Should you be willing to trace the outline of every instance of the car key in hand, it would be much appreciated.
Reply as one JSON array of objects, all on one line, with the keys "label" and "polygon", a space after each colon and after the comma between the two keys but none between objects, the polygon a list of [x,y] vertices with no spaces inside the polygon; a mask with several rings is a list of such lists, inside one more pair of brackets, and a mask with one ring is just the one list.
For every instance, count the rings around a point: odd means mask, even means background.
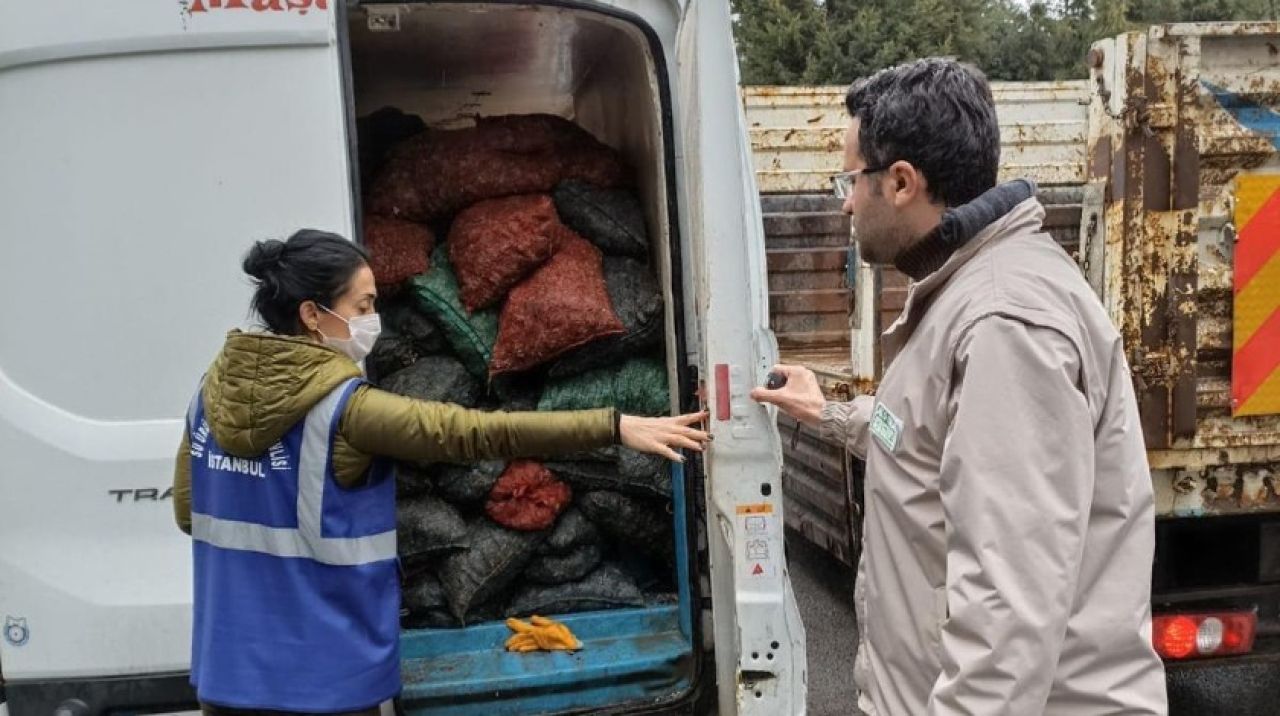
[{"label": "car key in hand", "polygon": [[785,386],[787,382],[787,376],[779,372],[770,372],[767,377],[765,388],[769,390],[777,390]]}]

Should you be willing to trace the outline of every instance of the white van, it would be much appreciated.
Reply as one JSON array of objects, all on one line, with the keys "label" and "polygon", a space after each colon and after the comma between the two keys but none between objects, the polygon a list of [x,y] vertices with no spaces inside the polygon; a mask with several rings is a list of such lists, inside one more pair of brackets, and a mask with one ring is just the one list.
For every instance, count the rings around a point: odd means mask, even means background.
[{"label": "white van", "polygon": [[763,235],[737,84],[728,0],[547,0],[543,2],[343,3],[339,0],[156,0],[91,4],[75,0],[5,0],[0,8],[0,310],[0,710],[26,714],[152,713],[193,707],[187,680],[191,610],[190,543],[174,526],[169,488],[184,408],[227,328],[246,324],[249,291],[238,262],[253,240],[311,227],[360,236],[356,118],[388,104],[422,116],[433,126],[456,126],[477,115],[548,112],[572,119],[624,154],[636,171],[666,300],[673,409],[707,405],[712,412],[713,450],[675,473],[680,592],[676,606],[575,615],[588,647],[576,655],[505,656],[493,640],[502,625],[404,633],[404,706],[410,713],[454,714],[704,712],[715,702],[721,714],[802,714],[805,708],[805,637],[789,585],[783,546],[780,446],[772,415],[747,398],[777,356],[768,324]]}]

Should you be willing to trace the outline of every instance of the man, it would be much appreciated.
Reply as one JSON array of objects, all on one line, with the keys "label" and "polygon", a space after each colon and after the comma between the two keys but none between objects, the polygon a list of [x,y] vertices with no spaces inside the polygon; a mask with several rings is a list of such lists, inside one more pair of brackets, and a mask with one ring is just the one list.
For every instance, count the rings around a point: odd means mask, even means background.
[{"label": "man", "polygon": [[1150,578],[1154,546],[1153,497],[1136,404],[1120,338],[1072,259],[1042,230],[1044,211],[1026,180],[995,186],[1000,140],[991,91],[980,73],[950,61],[930,58],[893,68],[854,84],[845,99],[851,118],[845,140],[844,170],[834,179],[864,259],[896,267],[914,279],[902,315],[882,336],[886,370],[876,396],[861,396],[848,403],[826,403],[811,371],[780,365],[789,382],[778,390],[759,389],[752,395],[841,440],[867,464],[863,550],[855,597],[862,640],[855,669],[862,709],[873,716],[929,714],[1030,715],[1163,714],[1167,711],[1163,667],[1150,642]]}]

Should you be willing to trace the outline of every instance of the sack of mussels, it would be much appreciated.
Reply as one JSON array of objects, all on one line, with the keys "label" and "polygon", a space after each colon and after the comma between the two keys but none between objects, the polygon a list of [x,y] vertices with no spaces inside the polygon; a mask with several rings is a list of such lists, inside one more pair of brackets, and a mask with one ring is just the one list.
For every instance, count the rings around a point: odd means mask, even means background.
[{"label": "sack of mussels", "polygon": [[[384,389],[408,396],[487,410],[564,410],[614,407],[631,414],[665,415],[670,405],[663,341],[663,298],[651,261],[644,213],[619,154],[570,121],[543,114],[483,118],[468,130],[436,130],[390,107],[362,120],[362,163],[367,158],[365,241],[386,297],[381,304],[385,330],[366,363],[370,379]],[[397,466],[399,547],[404,582],[402,622],[405,628],[452,628],[515,615],[556,614],[672,602],[676,588],[671,472],[665,460],[617,447],[542,462],[524,461]]]}]

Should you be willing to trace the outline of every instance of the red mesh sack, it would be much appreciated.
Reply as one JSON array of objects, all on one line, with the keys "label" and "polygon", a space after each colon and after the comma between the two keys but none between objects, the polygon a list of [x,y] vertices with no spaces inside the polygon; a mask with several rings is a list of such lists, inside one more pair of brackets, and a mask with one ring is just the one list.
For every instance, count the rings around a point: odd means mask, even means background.
[{"label": "red mesh sack", "polygon": [[370,265],[378,285],[396,285],[429,270],[429,256],[435,246],[435,237],[429,228],[408,221],[371,215],[364,218],[364,244],[370,255]]},{"label": "red mesh sack", "polygon": [[369,208],[374,213],[424,222],[449,215],[478,201],[521,194],[547,193],[564,179],[578,179],[602,187],[622,186],[626,175],[619,154],[570,121],[550,115],[516,115],[478,119],[476,127],[449,131],[428,131],[396,147],[369,192]]},{"label": "red mesh sack", "polygon": [[572,490],[567,484],[556,479],[551,472],[539,463],[530,461],[514,461],[508,466],[493,487],[485,507],[487,515],[495,522],[510,529],[525,531],[537,531],[549,528],[572,500]]},{"label": "red mesh sack", "polygon": [[467,149],[502,151],[520,153],[537,153],[549,148],[566,149],[578,146],[600,145],[592,135],[571,121],[555,115],[545,114],[503,115],[477,118],[472,138],[475,142]]},{"label": "red mesh sack", "polygon": [[560,249],[549,261],[511,291],[500,316],[499,331],[490,366],[490,376],[527,370],[545,363],[573,349],[599,339],[625,333],[626,329],[612,307],[603,273],[601,253],[593,244],[565,228]]},{"label": "red mesh sack", "polygon": [[459,214],[450,229],[448,245],[451,261],[459,282],[461,301],[469,312],[486,308],[500,301],[510,289],[553,256],[566,229],[560,224],[552,199],[545,195],[524,195],[486,201],[472,206]]}]

